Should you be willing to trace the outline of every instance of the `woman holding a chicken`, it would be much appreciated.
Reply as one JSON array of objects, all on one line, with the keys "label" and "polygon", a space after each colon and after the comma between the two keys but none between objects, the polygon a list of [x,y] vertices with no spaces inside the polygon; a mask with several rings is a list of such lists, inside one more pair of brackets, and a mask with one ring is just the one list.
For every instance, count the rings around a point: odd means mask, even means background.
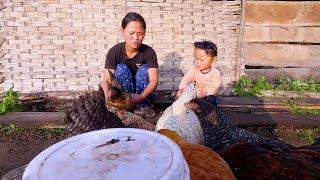
[{"label": "woman holding a chicken", "polygon": [[146,24],[143,17],[139,14],[134,12],[130,12],[123,18],[122,23],[121,34],[125,42],[117,44],[110,49],[106,57],[104,75],[102,84],[106,98],[109,94],[109,87],[110,83],[109,70],[115,74],[117,81],[121,84],[125,91],[131,95],[133,104],[137,104],[139,107],[135,111],[136,114],[143,115],[147,117],[154,117],[156,114],[150,106],[151,97],[158,85],[159,73],[157,58],[155,51],[149,46],[142,43],[145,36]]}]

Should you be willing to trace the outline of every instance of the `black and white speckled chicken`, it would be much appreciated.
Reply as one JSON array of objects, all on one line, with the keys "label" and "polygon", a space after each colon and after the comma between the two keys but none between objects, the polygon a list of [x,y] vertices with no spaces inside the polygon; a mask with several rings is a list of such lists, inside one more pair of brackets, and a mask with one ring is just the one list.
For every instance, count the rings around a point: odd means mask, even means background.
[{"label": "black and white speckled chicken", "polygon": [[197,114],[203,130],[204,136],[204,144],[212,149],[217,152],[220,152],[227,147],[238,142],[268,142],[276,144],[280,147],[286,148],[286,147],[290,148],[294,146],[285,144],[278,140],[273,139],[260,136],[245,130],[237,127],[233,125],[229,119],[215,106],[209,102],[203,99],[197,98],[186,104],[191,109]]},{"label": "black and white speckled chicken", "polygon": [[155,125],[152,124],[144,119],[140,116],[136,114],[130,112],[123,109],[115,108],[117,107],[108,106],[109,111],[110,111],[117,115],[120,119],[125,125],[126,127],[131,128],[136,128],[148,130],[152,131],[155,129]]},{"label": "black and white speckled chicken", "polygon": [[203,131],[197,116],[194,112],[187,107],[185,103],[196,97],[196,82],[190,82],[176,101],[170,106],[166,108],[166,109],[158,120],[156,126],[156,131],[163,129],[169,129],[176,132],[179,135],[186,139],[189,143],[194,144],[203,144]]},{"label": "black and white speckled chicken", "polygon": [[69,136],[73,136],[78,134],[95,130],[110,128],[118,128],[125,127],[124,123],[120,119],[118,116],[108,110],[105,104],[105,98],[104,93],[101,87],[99,85],[99,91],[94,91],[88,92],[83,95],[79,96],[79,98],[75,100],[70,108],[66,112],[65,120],[67,131],[68,129]]}]

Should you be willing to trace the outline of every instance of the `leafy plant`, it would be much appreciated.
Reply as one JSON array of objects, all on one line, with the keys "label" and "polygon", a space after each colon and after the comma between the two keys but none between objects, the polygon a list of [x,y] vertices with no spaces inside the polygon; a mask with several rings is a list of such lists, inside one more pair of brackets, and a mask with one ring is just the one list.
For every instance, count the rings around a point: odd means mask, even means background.
[{"label": "leafy plant", "polygon": [[279,80],[279,84],[277,88],[275,89],[280,90],[298,91],[303,92],[301,91],[310,92],[320,92],[320,84],[317,84],[314,77],[312,77],[305,81],[303,81],[295,79],[291,79],[287,77],[281,77]]},{"label": "leafy plant", "polygon": [[260,75],[256,81],[255,81],[251,78],[247,76],[241,76],[238,81],[237,81],[233,87],[234,92],[236,95],[243,96],[249,96],[249,97],[261,95],[261,91],[264,90],[286,90],[290,91],[309,92],[320,92],[320,84],[316,83],[314,76],[305,81],[303,81],[286,77],[282,77],[278,80],[278,84],[277,85],[273,85],[270,83],[266,81],[265,77]]},{"label": "leafy plant", "polygon": [[245,76],[241,76],[234,86],[233,88],[236,95],[243,96],[254,96],[258,93],[253,88],[254,84],[253,86],[253,81],[249,78]]},{"label": "leafy plant", "polygon": [[16,131],[17,129],[17,127],[13,124],[6,125],[0,124],[0,133],[3,133],[10,134]]},{"label": "leafy plant", "polygon": [[258,78],[258,79],[255,86],[256,87],[260,90],[271,90],[273,88],[271,84],[266,81],[265,77],[260,75]]},{"label": "leafy plant", "polygon": [[14,91],[13,88],[10,88],[6,93],[5,97],[4,97],[2,102],[0,104],[0,114],[5,114],[9,112],[16,112],[23,111],[22,105],[20,99],[19,101],[20,93],[18,91]]},{"label": "leafy plant", "polygon": [[272,89],[272,85],[266,81],[265,77],[263,76],[259,76],[257,81],[256,83],[250,78],[246,76],[241,76],[234,86],[233,89],[236,95],[243,96],[250,96],[248,97],[256,96],[260,94],[261,94],[261,90],[268,90]]}]

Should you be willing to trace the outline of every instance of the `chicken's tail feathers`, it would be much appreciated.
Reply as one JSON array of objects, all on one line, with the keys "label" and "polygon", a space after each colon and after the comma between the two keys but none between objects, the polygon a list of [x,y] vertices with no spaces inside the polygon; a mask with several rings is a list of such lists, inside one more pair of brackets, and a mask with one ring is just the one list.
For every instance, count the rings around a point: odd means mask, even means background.
[{"label": "chicken's tail feathers", "polygon": [[105,101],[106,100],[105,96],[106,97],[103,89],[101,85],[102,84],[98,84],[98,92],[100,99]]}]

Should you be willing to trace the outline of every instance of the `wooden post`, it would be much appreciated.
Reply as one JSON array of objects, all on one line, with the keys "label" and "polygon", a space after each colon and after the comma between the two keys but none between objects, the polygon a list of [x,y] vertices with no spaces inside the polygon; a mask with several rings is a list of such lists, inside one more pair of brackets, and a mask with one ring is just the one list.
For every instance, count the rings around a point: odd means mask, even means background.
[{"label": "wooden post", "polygon": [[241,65],[242,57],[243,41],[243,37],[245,25],[245,16],[246,0],[241,0],[241,17],[239,33],[238,38],[237,52],[236,65],[236,80],[238,80],[240,76],[241,72]]}]

